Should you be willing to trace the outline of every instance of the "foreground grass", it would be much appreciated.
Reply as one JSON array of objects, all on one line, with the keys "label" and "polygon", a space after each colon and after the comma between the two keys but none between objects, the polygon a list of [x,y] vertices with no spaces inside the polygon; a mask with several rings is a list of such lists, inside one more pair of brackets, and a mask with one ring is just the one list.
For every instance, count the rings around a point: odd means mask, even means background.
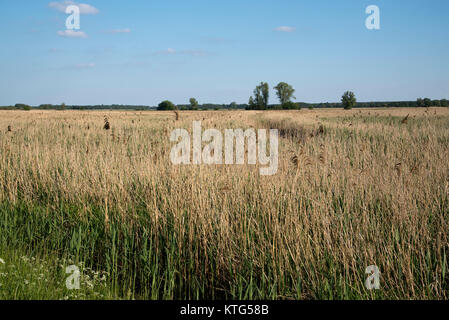
[{"label": "foreground grass", "polygon": [[[85,266],[82,262],[63,259],[51,254],[44,254],[42,258],[25,251],[21,251],[16,249],[2,248],[0,251],[1,256],[0,265],[0,300],[50,300],[111,299],[115,298],[111,289],[108,285],[106,273],[95,271]],[[66,282],[71,273],[66,273],[66,267],[75,264],[80,267],[80,285],[79,290],[71,290],[67,287]]]},{"label": "foreground grass", "polygon": [[[112,133],[102,130],[103,113],[36,113],[34,118],[23,118],[8,112],[0,119],[0,126],[12,122],[13,132],[0,135],[0,257],[8,261],[4,266],[18,265],[22,256],[37,259],[32,264],[21,265],[19,275],[6,281],[7,290],[0,291],[0,297],[6,299],[63,299],[67,297],[83,299],[347,299],[447,299],[449,286],[447,261],[449,222],[448,182],[449,178],[449,113],[442,109],[437,115],[424,115],[421,110],[415,110],[416,116],[403,126],[400,119],[406,115],[400,110],[391,115],[360,114],[356,111],[261,113],[256,112],[182,113],[178,123],[170,113],[112,113],[108,116],[113,128]],[[266,127],[282,129],[279,173],[272,177],[261,177],[253,166],[171,166],[168,156],[171,147],[167,134],[175,127],[191,127],[191,120],[202,120],[205,128]],[[69,262],[108,276],[94,290],[86,283],[80,292],[65,292],[65,267]],[[16,289],[31,269],[41,265],[45,260],[49,284],[38,282],[37,289]],[[365,267],[376,264],[381,272],[381,291],[368,291],[365,287]]]},{"label": "foreground grass", "polygon": [[[76,208],[66,207],[54,214],[48,213],[44,207],[2,204],[0,213],[7,225],[2,224],[2,234],[7,230],[15,230],[14,235],[7,235],[10,249],[17,242],[37,253],[5,249],[1,251],[6,263],[0,266],[2,273],[7,275],[2,280],[1,299],[106,299],[118,297],[129,299],[201,299],[205,298],[252,299],[289,299],[316,298],[359,299],[365,297],[384,297],[379,294],[373,295],[364,288],[364,270],[359,270],[360,277],[356,283],[346,286],[354,277],[343,278],[344,266],[333,260],[332,253],[328,253],[321,259],[323,264],[320,276],[328,277],[313,296],[309,296],[304,292],[315,279],[302,276],[302,272],[308,272],[309,265],[291,266],[300,270],[286,275],[273,262],[277,253],[256,251],[249,255],[242,249],[239,265],[235,265],[236,256],[228,258],[226,269],[220,270],[218,266],[217,248],[212,244],[207,252],[200,252],[203,239],[197,239],[194,247],[189,238],[198,236],[197,231],[191,230],[195,234],[182,233],[168,225],[164,227],[163,233],[152,229],[143,216],[134,229],[129,229],[111,212],[111,220],[107,227],[95,215],[102,217],[103,212],[93,210],[91,218],[86,222],[77,221],[77,227],[70,228],[70,221],[77,212]],[[100,268],[106,270],[102,272],[91,272],[92,282],[82,281],[80,291],[70,291],[65,288],[66,273],[65,268],[70,265],[81,266],[82,274]],[[259,231],[247,225],[247,241],[258,242],[255,233]],[[102,283],[94,282],[92,274],[108,275]],[[265,254],[262,269],[257,266],[258,262],[255,256]],[[186,224],[193,224],[186,216]],[[33,220],[27,219],[32,214]],[[41,255],[45,258],[35,258]]]}]

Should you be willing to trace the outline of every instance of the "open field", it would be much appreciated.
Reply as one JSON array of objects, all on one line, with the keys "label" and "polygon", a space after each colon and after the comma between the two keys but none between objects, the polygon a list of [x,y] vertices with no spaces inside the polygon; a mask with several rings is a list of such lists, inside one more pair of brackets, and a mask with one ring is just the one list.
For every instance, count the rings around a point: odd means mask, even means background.
[{"label": "open field", "polygon": [[[448,255],[449,251],[449,108],[415,109],[381,109],[274,111],[228,111],[180,112],[178,121],[174,112],[92,111],[0,111],[0,256],[6,263],[0,265],[0,299],[124,298],[131,299],[449,299]],[[168,155],[173,145],[169,140],[170,132],[177,127],[191,130],[193,120],[201,120],[203,128],[272,128],[280,130],[279,169],[275,176],[260,176],[256,165],[173,166]],[[78,293],[65,290],[65,267],[70,264],[82,265],[92,275]],[[368,291],[365,287],[365,267],[377,265],[381,273],[380,290]],[[103,130],[105,115],[110,122],[111,130]],[[401,122],[409,114],[408,122]]]}]

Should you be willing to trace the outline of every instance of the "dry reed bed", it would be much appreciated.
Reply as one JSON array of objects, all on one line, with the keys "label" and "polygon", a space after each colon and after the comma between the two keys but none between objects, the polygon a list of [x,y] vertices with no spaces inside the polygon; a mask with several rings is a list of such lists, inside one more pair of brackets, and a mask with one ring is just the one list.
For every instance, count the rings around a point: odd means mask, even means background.
[{"label": "dry reed bed", "polygon": [[[206,275],[209,289],[237,296],[233,290],[239,272],[248,276],[248,269],[263,292],[254,297],[285,298],[448,298],[447,254],[448,250],[449,132],[449,113],[447,109],[438,109],[425,114],[419,109],[367,110],[316,110],[281,112],[182,112],[178,114],[158,112],[0,112],[0,201],[44,202],[51,208],[57,208],[60,201],[79,205],[79,219],[88,219],[92,204],[103,207],[105,221],[113,210],[123,224],[137,225],[137,207],[145,206],[147,223],[155,228],[154,234],[176,232],[178,253],[182,263],[193,265],[193,270]],[[183,127],[191,130],[192,120],[203,120],[203,128],[245,128],[252,127],[297,129],[300,135],[284,135],[280,144],[280,167],[276,176],[260,177],[255,166],[172,166],[169,159],[170,148],[169,133],[174,128]],[[379,296],[364,290],[364,268],[374,263],[382,271],[382,290]],[[412,117],[407,124],[387,125],[381,121],[362,122],[368,117],[405,117],[408,112]],[[182,281],[188,282],[190,275],[179,269]],[[111,130],[103,130],[105,115],[111,124]],[[348,127],[347,117],[358,118]],[[9,124],[13,132],[6,132]]]}]

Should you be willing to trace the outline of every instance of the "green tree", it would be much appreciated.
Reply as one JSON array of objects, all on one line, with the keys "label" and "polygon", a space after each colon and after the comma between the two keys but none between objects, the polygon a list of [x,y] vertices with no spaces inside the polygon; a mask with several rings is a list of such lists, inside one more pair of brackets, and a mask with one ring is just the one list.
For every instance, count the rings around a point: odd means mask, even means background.
[{"label": "green tree", "polygon": [[422,98],[418,98],[417,101],[417,107],[424,107],[424,100]]},{"label": "green tree", "polygon": [[254,109],[261,109],[262,107],[262,100],[263,102],[261,91],[259,86],[257,86],[254,90],[253,92],[254,96]]},{"label": "green tree", "polygon": [[253,92],[254,96],[253,102],[254,108],[252,109],[256,109],[261,110],[268,108],[269,92],[269,87],[268,83],[262,82],[261,81],[260,85],[255,88]]},{"label": "green tree", "polygon": [[299,105],[299,104],[289,101],[288,101],[281,105],[282,110],[283,109],[291,110],[294,109],[299,109],[297,110],[301,109]]},{"label": "green tree", "polygon": [[357,101],[354,93],[350,91],[346,91],[343,95],[341,101],[344,107],[344,109],[348,110],[353,108],[356,104]]},{"label": "green tree", "polygon": [[293,95],[295,91],[292,86],[284,82],[280,82],[274,89],[277,91],[276,93],[279,99],[282,106],[291,101],[292,98],[297,99]]},{"label": "green tree", "polygon": [[417,107],[428,107],[432,106],[432,100],[428,98],[418,98],[417,101]]},{"label": "green tree", "polygon": [[431,107],[432,105],[432,100],[428,98],[424,98],[423,101],[424,107]]},{"label": "green tree", "polygon": [[31,110],[31,107],[29,105],[23,104],[16,104],[15,107],[17,109],[21,109],[27,111]]},{"label": "green tree", "polygon": [[255,109],[255,105],[254,98],[251,96],[250,96],[248,104],[248,109],[252,110]]},{"label": "green tree", "polygon": [[158,105],[157,111],[158,110],[176,110],[176,108],[175,104],[170,101],[166,100],[162,102]]},{"label": "green tree", "polygon": [[263,83],[263,81],[260,85],[262,94],[262,99],[263,107],[264,109],[268,108],[269,96],[269,87],[268,83]]},{"label": "green tree", "polygon": [[199,104],[197,100],[194,98],[190,98],[189,103],[190,101],[190,106],[191,110],[195,110],[197,109]]}]

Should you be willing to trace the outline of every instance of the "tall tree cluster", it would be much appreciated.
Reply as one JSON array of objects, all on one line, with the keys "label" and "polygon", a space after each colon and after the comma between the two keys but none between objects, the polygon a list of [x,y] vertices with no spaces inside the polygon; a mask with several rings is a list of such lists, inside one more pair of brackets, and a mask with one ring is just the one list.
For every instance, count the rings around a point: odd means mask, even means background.
[{"label": "tall tree cluster", "polygon": [[274,88],[281,104],[281,106],[284,106],[291,101],[292,98],[297,99],[293,95],[295,91],[292,86],[284,82],[281,82],[275,87]]},{"label": "tall tree cluster", "polygon": [[[249,105],[248,109],[257,110],[265,110],[269,108],[269,86],[267,82],[262,82],[253,90],[253,96],[250,97],[249,101]],[[277,86],[274,87],[276,94],[279,99],[282,108],[291,109],[297,106],[290,100],[293,98],[297,99],[293,95],[295,91],[292,86],[284,82],[280,82]]]},{"label": "tall tree cluster", "polygon": [[260,110],[264,110],[268,108],[269,94],[269,87],[268,83],[264,82],[262,82],[254,89],[253,93],[254,97],[250,97],[249,103],[249,107],[252,109]]}]

